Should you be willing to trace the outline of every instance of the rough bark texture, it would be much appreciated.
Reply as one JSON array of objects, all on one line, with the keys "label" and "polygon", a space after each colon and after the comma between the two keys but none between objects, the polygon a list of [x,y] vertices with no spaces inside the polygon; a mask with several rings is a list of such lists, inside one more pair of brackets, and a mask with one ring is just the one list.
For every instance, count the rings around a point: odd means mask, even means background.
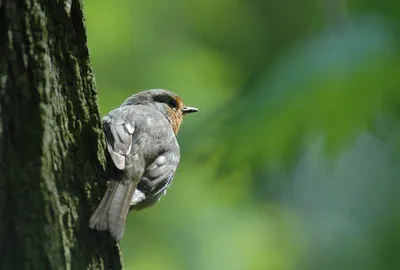
[{"label": "rough bark texture", "polygon": [[95,185],[102,180],[102,172],[104,167],[103,136],[101,131],[95,84],[90,64],[81,2],[77,0],[0,0],[0,186],[0,269],[121,269],[119,248],[107,233],[94,232],[88,228],[88,220],[99,199],[100,191],[105,185]]}]

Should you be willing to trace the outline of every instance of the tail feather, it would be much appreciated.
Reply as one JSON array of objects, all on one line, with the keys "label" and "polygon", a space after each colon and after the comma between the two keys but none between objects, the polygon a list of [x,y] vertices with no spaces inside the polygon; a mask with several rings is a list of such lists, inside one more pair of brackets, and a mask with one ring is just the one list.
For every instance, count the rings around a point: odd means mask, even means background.
[{"label": "tail feather", "polygon": [[131,200],[137,185],[134,181],[118,181],[112,180],[110,183],[105,194],[97,208],[90,219],[89,223],[89,227],[96,230],[101,231],[109,230],[112,236],[116,241],[120,241],[124,232],[126,219],[129,212]]},{"label": "tail feather", "polygon": [[130,205],[136,186],[133,181],[125,182],[125,185],[121,183],[116,187],[116,191],[112,200],[109,211],[108,216],[108,222],[109,230],[114,239],[118,241],[121,239],[125,229],[126,219],[130,209]]},{"label": "tail feather", "polygon": [[112,199],[114,196],[118,183],[115,181],[110,181],[105,194],[102,199],[100,203],[91,217],[89,223],[89,227],[96,230],[101,231],[109,230],[108,229],[108,213],[111,205]]}]

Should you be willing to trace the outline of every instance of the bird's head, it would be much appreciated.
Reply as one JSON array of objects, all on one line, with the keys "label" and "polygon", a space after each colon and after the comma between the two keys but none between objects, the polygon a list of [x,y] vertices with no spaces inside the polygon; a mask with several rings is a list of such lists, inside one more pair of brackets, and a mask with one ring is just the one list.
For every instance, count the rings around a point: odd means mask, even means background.
[{"label": "bird's head", "polygon": [[153,107],[165,115],[171,124],[172,127],[175,134],[177,134],[179,130],[181,124],[183,120],[183,116],[189,113],[198,112],[197,108],[186,106],[183,101],[179,96],[172,92],[167,90],[161,89],[153,89],[149,90],[146,90],[133,95],[126,100],[121,106],[132,105],[147,105]]}]

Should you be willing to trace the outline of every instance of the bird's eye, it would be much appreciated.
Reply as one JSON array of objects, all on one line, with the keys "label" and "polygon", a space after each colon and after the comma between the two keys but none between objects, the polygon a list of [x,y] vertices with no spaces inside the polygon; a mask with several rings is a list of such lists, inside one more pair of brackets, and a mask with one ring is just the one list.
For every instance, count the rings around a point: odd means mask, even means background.
[{"label": "bird's eye", "polygon": [[177,105],[177,101],[174,99],[170,99],[168,102],[168,104],[171,108],[176,109]]}]

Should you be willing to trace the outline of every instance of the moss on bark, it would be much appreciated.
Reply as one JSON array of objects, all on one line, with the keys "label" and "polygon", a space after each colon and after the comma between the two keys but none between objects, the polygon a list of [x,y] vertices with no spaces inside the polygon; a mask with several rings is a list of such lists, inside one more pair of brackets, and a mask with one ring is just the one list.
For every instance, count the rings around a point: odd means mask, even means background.
[{"label": "moss on bark", "polygon": [[81,1],[9,0],[0,0],[0,168],[0,269],[121,269],[120,256],[118,246],[107,234],[91,231],[88,227],[88,221],[103,187],[95,184],[101,180],[104,166],[104,147],[97,101],[97,94],[86,42],[86,35]]}]

